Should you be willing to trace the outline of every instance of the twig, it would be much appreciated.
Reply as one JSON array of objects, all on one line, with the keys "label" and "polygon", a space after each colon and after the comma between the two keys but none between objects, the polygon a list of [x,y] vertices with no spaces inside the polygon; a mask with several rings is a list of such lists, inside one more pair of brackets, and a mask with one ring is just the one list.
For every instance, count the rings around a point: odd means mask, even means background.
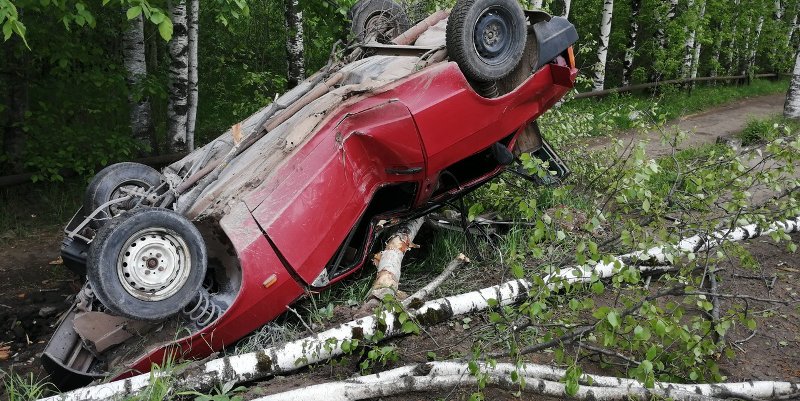
[{"label": "twig", "polygon": [[615,357],[623,360],[627,362],[639,366],[640,362],[632,358],[617,352],[609,350],[604,348],[596,347],[590,344],[582,343],[580,346],[588,350],[605,355]]},{"label": "twig", "polygon": [[301,323],[311,334],[315,334],[314,330],[306,323],[302,317],[294,308],[287,306],[287,309],[297,316]]},{"label": "twig", "polygon": [[723,294],[719,293],[703,292],[687,292],[682,294],[687,296],[696,295],[694,296],[701,295],[711,297],[727,298],[738,299],[743,299],[762,302],[782,304],[786,305],[790,303],[789,301],[785,301],[772,299],[761,298],[745,295]]},{"label": "twig", "polygon": [[463,253],[460,254],[447,265],[443,272],[428,284],[419,290],[402,302],[403,307],[408,307],[412,305],[423,301],[430,296],[433,291],[437,288],[458,268],[459,268],[471,262]]}]

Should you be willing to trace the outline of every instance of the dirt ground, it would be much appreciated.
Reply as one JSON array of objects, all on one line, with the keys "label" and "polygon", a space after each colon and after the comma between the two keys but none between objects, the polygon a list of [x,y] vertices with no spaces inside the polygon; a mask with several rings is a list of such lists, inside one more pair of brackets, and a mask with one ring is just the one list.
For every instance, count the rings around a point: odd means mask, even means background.
[{"label": "dirt ground", "polygon": [[[64,235],[56,225],[19,239],[2,239],[0,245],[0,369],[43,376],[38,359],[59,315],[68,308],[70,297],[80,288],[80,281],[58,262],[60,241]],[[797,306],[800,300],[800,257],[786,252],[785,245],[777,246],[766,240],[756,240],[745,245],[761,266],[757,272],[745,270],[735,262],[725,267],[720,291],[791,300],[792,306],[782,307],[774,311],[780,318],[761,320],[755,333],[739,328],[729,334],[741,349],[736,360],[720,359],[721,370],[731,380],[764,379],[800,380],[800,311]],[[707,143],[738,133],[751,118],[778,115],[783,105],[783,96],[775,95],[747,99],[673,122],[669,126],[696,132],[683,147]],[[428,352],[435,352],[440,358],[452,354],[469,352],[473,335],[478,335],[489,326],[482,316],[471,316],[468,328],[461,320],[431,328],[421,336],[394,341],[400,351],[401,359],[395,366],[426,361]],[[274,379],[252,385],[245,395],[248,400],[262,395],[328,381],[343,379],[357,371],[357,361],[343,360],[335,366],[325,365],[311,368],[290,377]],[[387,398],[393,400],[468,399],[473,388],[458,388],[447,392]],[[654,156],[667,150],[659,148],[659,131],[646,135],[651,141],[649,148]],[[498,274],[490,274],[475,285],[481,287],[497,284],[501,279]],[[512,395],[506,391],[490,390],[486,399],[512,399]],[[530,362],[552,363],[551,353],[530,355]],[[602,147],[608,140],[603,139],[590,142],[591,147]],[[349,312],[340,308],[336,315],[343,320]],[[595,373],[613,374],[619,373],[599,370]],[[800,243],[800,236],[795,235],[792,241]],[[631,134],[621,139],[632,139]]]}]

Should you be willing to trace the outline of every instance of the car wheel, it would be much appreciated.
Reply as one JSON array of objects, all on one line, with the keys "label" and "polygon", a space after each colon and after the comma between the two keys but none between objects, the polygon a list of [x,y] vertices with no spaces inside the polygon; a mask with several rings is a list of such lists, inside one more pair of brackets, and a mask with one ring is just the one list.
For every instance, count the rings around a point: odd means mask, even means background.
[{"label": "car wheel", "polygon": [[113,314],[138,320],[157,321],[178,313],[197,295],[207,270],[207,254],[202,236],[191,222],[176,212],[158,208],[142,208],[119,215],[100,229],[90,246],[87,261],[87,272],[88,280],[99,301]]},{"label": "car wheel", "polygon": [[408,16],[403,7],[391,0],[360,0],[349,10],[348,15],[351,21],[351,30],[359,42],[365,42],[376,41],[380,43],[388,43],[393,39],[400,35],[410,28],[410,24]]},{"label": "car wheel", "polygon": [[[83,208],[84,212],[87,216],[108,201],[126,196],[131,191],[145,192],[160,185],[162,175],[156,170],[143,164],[127,162],[110,165],[97,173],[88,186],[84,197]],[[137,201],[131,201],[112,205],[99,213],[91,224],[96,228],[101,227],[105,219],[112,218],[127,210],[131,210]]]},{"label": "car wheel", "polygon": [[508,75],[517,65],[522,57],[527,38],[527,25],[523,10],[517,0],[458,0],[450,15],[447,26],[446,42],[450,58],[457,62],[461,70],[468,79],[484,82],[496,81]]}]

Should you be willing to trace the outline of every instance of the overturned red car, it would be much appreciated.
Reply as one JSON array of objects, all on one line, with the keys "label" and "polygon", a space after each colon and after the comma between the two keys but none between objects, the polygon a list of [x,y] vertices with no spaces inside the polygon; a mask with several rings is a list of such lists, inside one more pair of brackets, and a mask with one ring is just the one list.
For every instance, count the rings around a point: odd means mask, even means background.
[{"label": "overturned red car", "polygon": [[541,136],[534,121],[573,88],[577,72],[571,46],[578,38],[574,27],[565,19],[537,11],[523,11],[516,0],[459,0],[452,11],[440,11],[411,27],[399,6],[389,0],[361,0],[351,11],[353,34],[360,43],[329,63],[325,68],[215,140],[160,172],[132,162],[112,165],[98,173],[87,189],[83,206],[67,226],[61,255],[70,268],[87,276],[87,282],[43,353],[43,363],[64,390],[101,377],[119,378],[145,371],[168,356],[181,359],[203,357],[231,344],[285,312],[287,307],[307,293],[329,287],[363,266],[375,241],[387,227],[427,214],[495,177],[527,151],[548,162],[556,179],[569,173]]}]

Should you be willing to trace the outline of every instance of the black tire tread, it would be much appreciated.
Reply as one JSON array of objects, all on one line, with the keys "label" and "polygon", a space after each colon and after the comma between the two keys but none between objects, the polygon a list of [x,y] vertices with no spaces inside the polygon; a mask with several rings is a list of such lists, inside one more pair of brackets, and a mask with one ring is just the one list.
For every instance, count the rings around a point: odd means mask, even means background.
[{"label": "black tire tread", "polygon": [[[207,268],[207,252],[201,235],[193,224],[174,211],[160,208],[141,208],[126,212],[112,219],[100,229],[93,240],[89,249],[87,260],[87,277],[92,290],[99,301],[113,314],[137,320],[150,321],[158,321],[177,313],[192,300],[201,287]],[[131,224],[133,218],[140,220],[150,219],[162,227],[170,218],[183,225],[189,232],[179,234],[186,235],[193,238],[185,238],[188,247],[196,247],[192,256],[192,265],[193,273],[186,285],[179,291],[181,298],[169,297],[175,305],[167,311],[153,311],[153,304],[162,303],[167,300],[153,302],[146,308],[137,308],[119,307],[118,303],[122,297],[130,297],[132,303],[142,303],[146,302],[134,298],[122,289],[121,283],[117,293],[108,290],[118,283],[106,283],[105,280],[118,280],[116,273],[116,265],[109,266],[107,262],[112,258],[115,262],[121,250],[115,250],[114,246],[121,247],[124,242],[112,237],[124,225]],[[110,269],[114,272],[110,277],[103,274],[102,269]],[[140,225],[146,222],[137,221]]]}]

